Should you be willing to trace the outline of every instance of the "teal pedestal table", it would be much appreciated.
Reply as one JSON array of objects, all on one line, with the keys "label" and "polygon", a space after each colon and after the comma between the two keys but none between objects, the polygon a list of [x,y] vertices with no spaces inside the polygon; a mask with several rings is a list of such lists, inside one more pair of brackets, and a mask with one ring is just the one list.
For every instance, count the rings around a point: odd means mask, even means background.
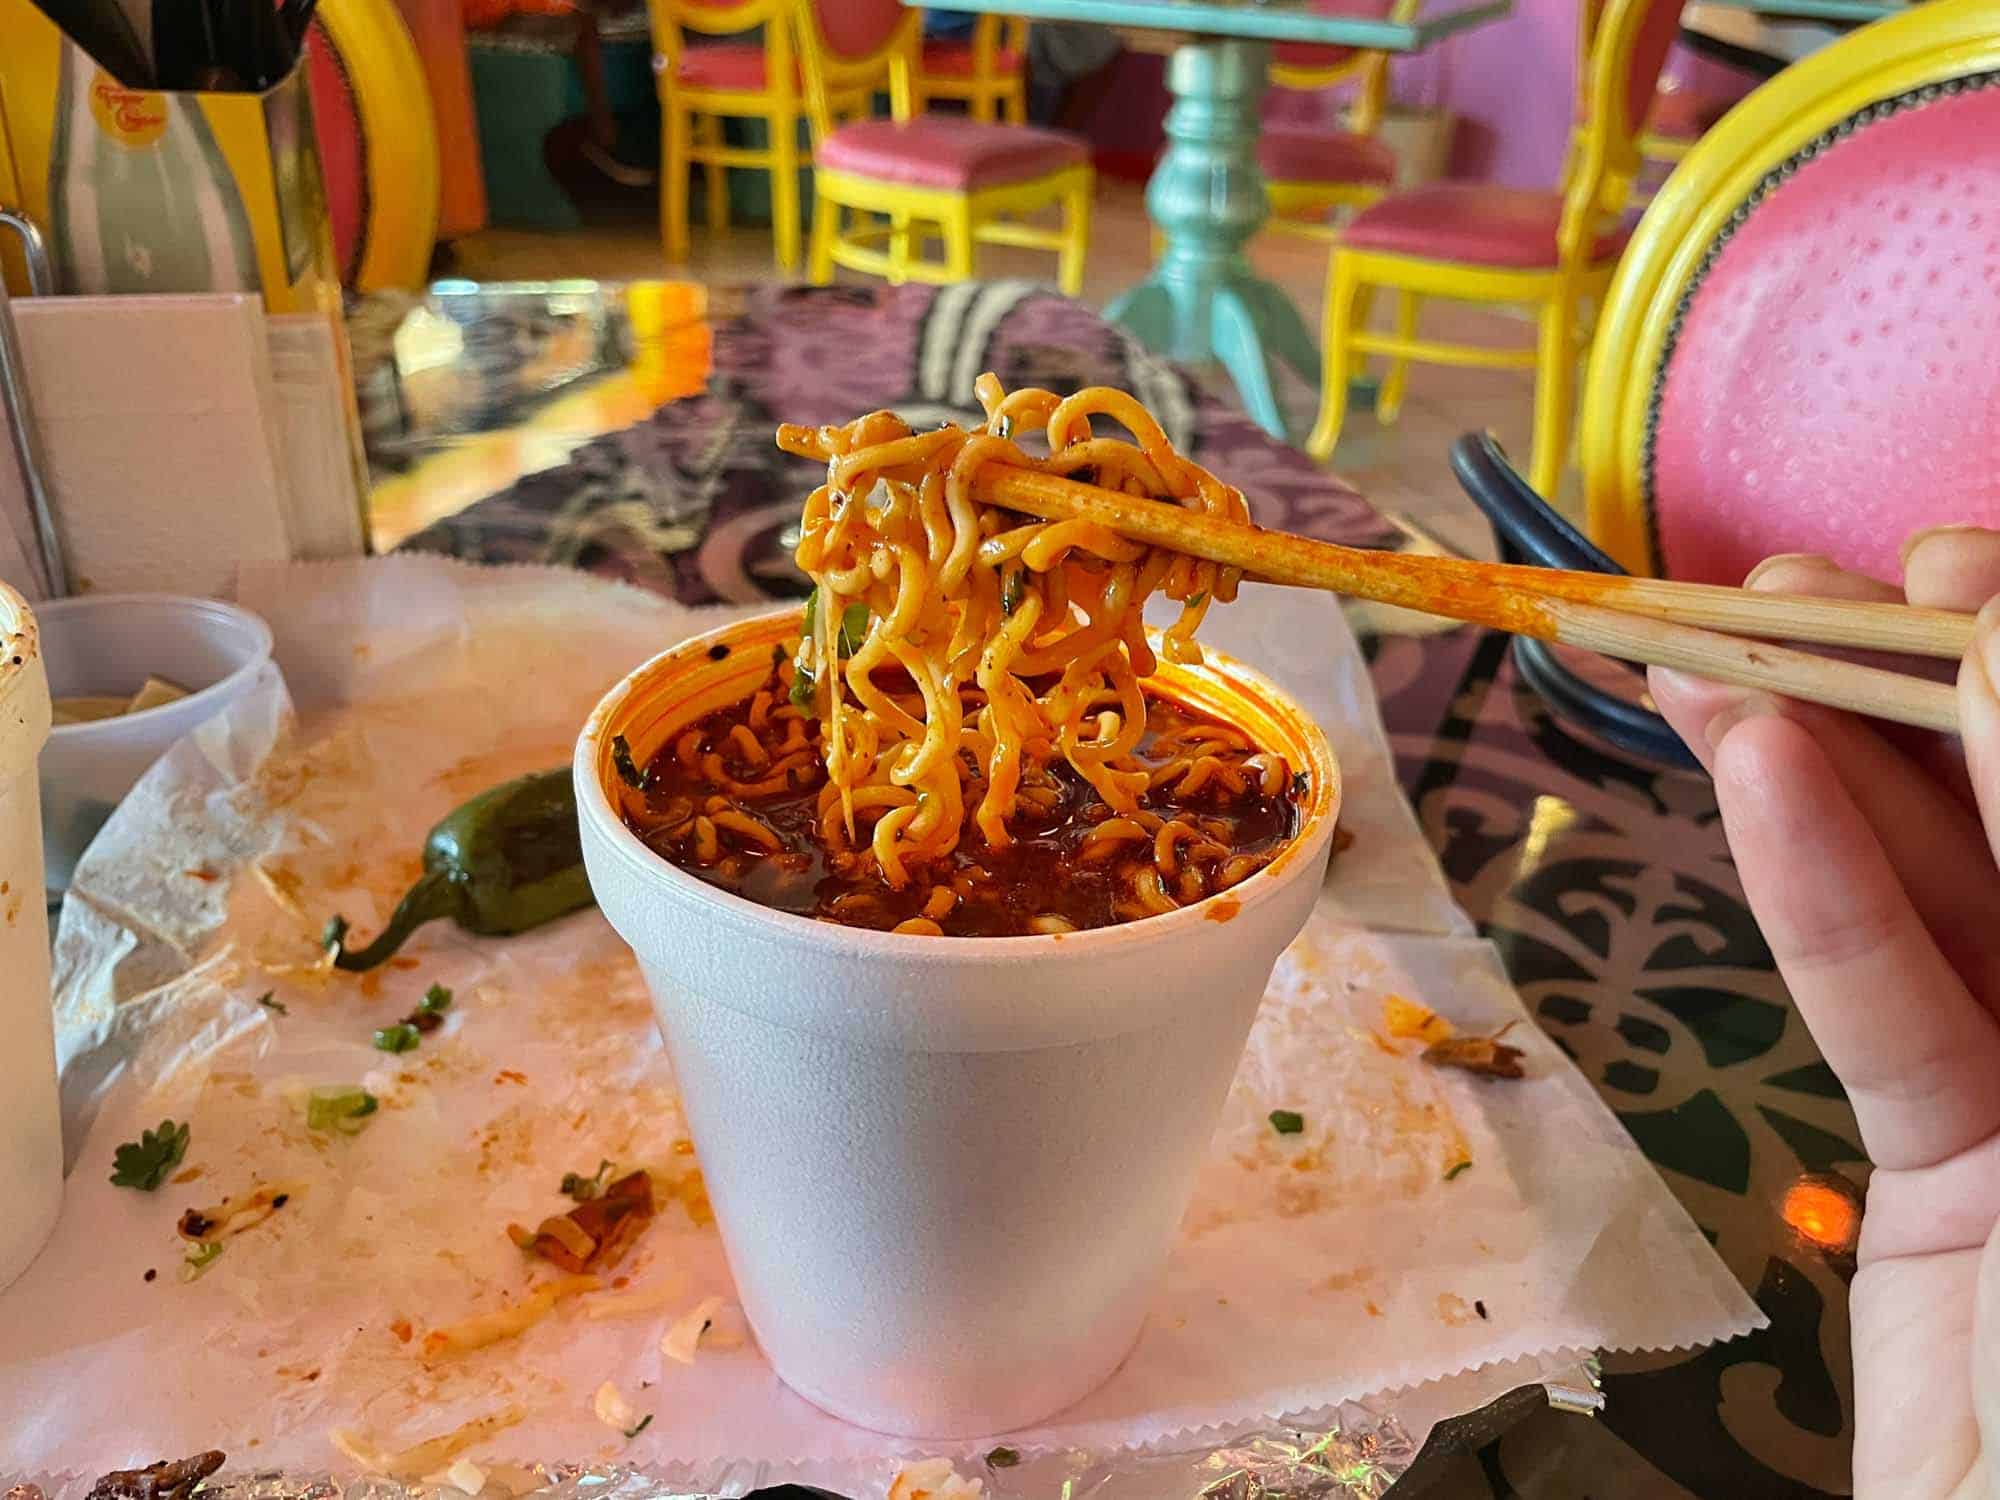
[{"label": "teal pedestal table", "polygon": [[1315,387],[1319,379],[1319,352],[1299,313],[1282,288],[1252,273],[1243,248],[1268,218],[1268,201],[1256,154],[1260,101],[1265,90],[1269,44],[1260,40],[1203,36],[1178,45],[1169,62],[1166,84],[1175,99],[1164,121],[1169,144],[1147,188],[1148,210],[1163,236],[1165,249],[1151,274],[1112,303],[1106,313],[1153,350],[1181,360],[1219,360],[1232,377],[1247,411],[1268,433],[1287,436],[1273,362],[1287,363]]},{"label": "teal pedestal table", "polygon": [[1166,78],[1174,100],[1164,123],[1169,145],[1148,187],[1147,204],[1166,247],[1152,274],[1113,303],[1107,312],[1151,349],[1182,361],[1219,360],[1234,379],[1248,413],[1272,436],[1289,437],[1277,396],[1274,362],[1291,366],[1316,387],[1320,375],[1320,354],[1297,309],[1277,286],[1252,274],[1243,247],[1268,217],[1268,202],[1255,155],[1270,44],[1285,41],[1410,53],[1508,14],[1513,0],[1427,0],[1415,19],[1319,10],[1310,0],[951,0],[951,11],[1007,13],[1033,20],[1092,23],[1169,34],[1177,40]]}]

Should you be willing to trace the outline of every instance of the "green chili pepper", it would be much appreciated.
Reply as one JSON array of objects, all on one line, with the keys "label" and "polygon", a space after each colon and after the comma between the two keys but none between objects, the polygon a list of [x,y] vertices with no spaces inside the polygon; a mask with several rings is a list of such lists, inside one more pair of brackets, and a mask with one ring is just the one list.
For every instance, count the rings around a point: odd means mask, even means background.
[{"label": "green chili pepper", "polygon": [[571,771],[566,768],[528,775],[492,788],[458,807],[431,829],[423,850],[424,873],[402,900],[375,941],[354,951],[338,945],[335,966],[348,971],[369,970],[390,958],[419,925],[448,916],[468,932],[484,936],[513,935],[593,903],[583,864]]}]

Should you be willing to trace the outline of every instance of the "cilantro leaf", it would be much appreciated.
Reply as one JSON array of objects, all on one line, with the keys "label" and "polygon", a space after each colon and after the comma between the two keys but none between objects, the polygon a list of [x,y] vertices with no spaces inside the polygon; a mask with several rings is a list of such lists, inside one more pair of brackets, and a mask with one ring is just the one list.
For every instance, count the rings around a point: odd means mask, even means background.
[{"label": "cilantro leaf", "polygon": [[185,1156],[191,1135],[191,1125],[166,1119],[154,1130],[143,1130],[139,1141],[120,1144],[114,1151],[114,1169],[109,1179],[112,1184],[150,1192],[156,1190]]},{"label": "cilantro leaf", "polygon": [[1305,1123],[1302,1115],[1293,1111],[1280,1109],[1272,1111],[1268,1117],[1271,1125],[1275,1132],[1282,1135],[1295,1135],[1303,1132]]},{"label": "cilantro leaf", "polygon": [[987,1452],[984,1461],[988,1467],[996,1469],[1012,1468],[1020,1463],[1020,1453],[1009,1447],[999,1446]]}]

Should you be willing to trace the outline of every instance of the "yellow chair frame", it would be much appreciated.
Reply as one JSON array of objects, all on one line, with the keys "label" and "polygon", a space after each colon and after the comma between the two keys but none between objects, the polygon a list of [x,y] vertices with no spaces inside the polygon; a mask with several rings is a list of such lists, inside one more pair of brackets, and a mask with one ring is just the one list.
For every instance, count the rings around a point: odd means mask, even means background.
[{"label": "yellow chair frame", "polygon": [[[1362,209],[1384,197],[1385,189],[1373,184],[1265,179],[1271,214],[1266,226],[1274,231],[1331,243],[1338,240],[1338,228],[1326,221],[1332,209]],[[1355,135],[1372,136],[1379,128],[1387,102],[1389,54],[1379,50],[1360,50],[1338,63],[1324,67],[1273,64],[1267,72],[1271,82],[1281,88],[1315,91],[1356,80],[1358,84],[1344,127]],[[1404,25],[1414,17],[1422,0],[1396,0],[1387,19]]]},{"label": "yellow chair frame", "polygon": [[[815,285],[829,283],[836,265],[885,278],[895,285],[910,281],[943,284],[973,277],[975,244],[1002,244],[1057,251],[1059,287],[1070,296],[1080,295],[1095,174],[1088,165],[1071,167],[1030,180],[970,192],[924,187],[865,177],[816,165],[808,277]],[[913,119],[922,12],[912,9],[899,23],[881,50],[863,58],[841,58],[825,44],[810,0],[795,0],[796,25],[801,40],[809,115],[816,144],[836,127],[838,98],[879,88],[886,78],[894,120]],[[1017,218],[1053,205],[1061,208],[1062,224],[1052,230]],[[943,260],[924,259],[919,250],[928,238],[928,226],[934,226],[944,245]],[[842,223],[851,211],[859,221],[850,227]]]},{"label": "yellow chair frame", "polygon": [[[1025,63],[1029,23],[1025,19],[988,12],[978,16],[972,35],[973,70],[971,76],[919,73],[917,92],[920,106],[931,99],[964,100],[971,118],[988,122],[1026,123],[1026,96]],[[998,61],[1001,51],[1012,49],[1023,64],[1012,73],[1002,73]]]},{"label": "yellow chair frame", "polygon": [[[798,69],[791,0],[750,0],[725,7],[694,0],[653,0],[650,6],[656,53],[656,78],[662,113],[661,222],[667,261],[684,262],[689,254],[689,189],[691,164],[704,166],[707,227],[718,235],[729,225],[728,167],[764,170],[770,174],[775,255],[779,268],[790,273],[798,268],[802,235],[800,173],[808,159],[799,142],[799,129],[808,112],[796,84]],[[689,31],[707,35],[735,35],[763,26],[766,87],[760,90],[690,88],[674,81]],[[766,125],[767,147],[732,147],[723,140],[723,120],[731,118],[760,120]],[[843,116],[864,116],[872,105],[868,92],[847,92],[830,103]]]},{"label": "yellow chair frame", "polygon": [[1752,92],[1697,142],[1653,201],[1608,291],[1590,364],[1578,433],[1588,531],[1594,540],[1630,571],[1647,574],[1658,571],[1645,495],[1645,423],[1655,381],[1681,300],[1731,218],[1769,174],[1817,139],[1872,104],[1957,77],[2000,69],[2000,35],[1993,0],[1934,0],[1907,13],[1878,21],[1790,66]]},{"label": "yellow chair frame", "polygon": [[[1640,166],[1637,129],[1625,123],[1625,89],[1632,54],[1651,0],[1610,0],[1586,70],[1587,124],[1577,137],[1565,170],[1555,267],[1513,268],[1350,249],[1335,243],[1325,310],[1324,367],[1320,413],[1306,446],[1318,460],[1330,457],[1345,419],[1349,382],[1365,354],[1388,354],[1392,362],[1377,399],[1377,414],[1385,424],[1399,415],[1411,359],[1461,367],[1536,370],[1530,482],[1544,497],[1554,497],[1565,461],[1578,358],[1589,339],[1583,323],[1585,303],[1600,301],[1618,262],[1592,256],[1595,241],[1622,214]],[[1415,336],[1421,300],[1428,295],[1476,303],[1533,306],[1537,313],[1537,341],[1532,348],[1500,348],[1425,340]],[[1365,326],[1373,289],[1393,288],[1398,295],[1393,334],[1376,333]]]}]

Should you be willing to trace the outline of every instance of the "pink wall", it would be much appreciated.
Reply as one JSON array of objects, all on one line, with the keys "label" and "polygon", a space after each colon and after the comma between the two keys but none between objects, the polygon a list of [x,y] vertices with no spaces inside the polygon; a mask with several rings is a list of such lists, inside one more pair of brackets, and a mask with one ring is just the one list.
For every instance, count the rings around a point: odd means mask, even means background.
[{"label": "pink wall", "polygon": [[[1397,103],[1412,108],[1449,110],[1459,121],[1450,166],[1451,176],[1523,187],[1554,187],[1570,130],[1574,97],[1577,0],[1517,0],[1507,17],[1447,39],[1424,52],[1396,59],[1391,66],[1391,93]],[[1092,98],[1066,124],[1091,136],[1102,170],[1143,178],[1163,142],[1159,124],[1169,100],[1162,81],[1163,58],[1129,51],[1115,61]],[[1338,92],[1300,94],[1274,89],[1264,104],[1266,120],[1299,123],[1332,122],[1342,105]],[[1669,55],[1665,76],[1689,81],[1705,92],[1742,93],[1755,81],[1694,57],[1678,46]]]}]

